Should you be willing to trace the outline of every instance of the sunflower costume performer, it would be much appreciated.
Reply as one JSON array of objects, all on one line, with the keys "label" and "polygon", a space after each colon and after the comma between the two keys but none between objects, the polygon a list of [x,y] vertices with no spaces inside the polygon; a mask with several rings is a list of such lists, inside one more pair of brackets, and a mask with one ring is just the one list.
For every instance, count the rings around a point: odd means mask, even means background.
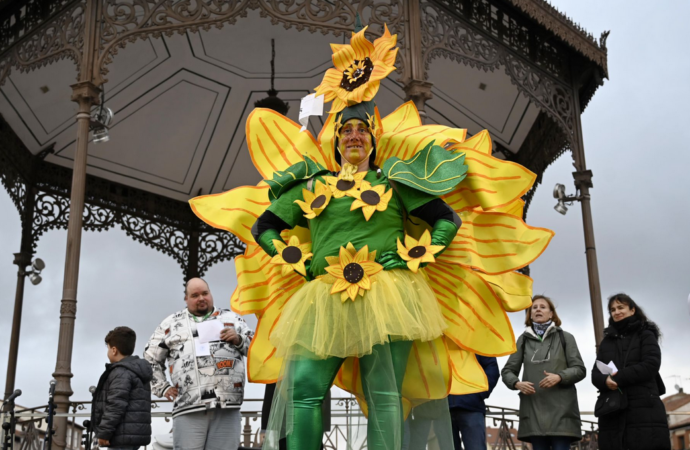
[{"label": "sunflower costume performer", "polygon": [[246,134],[252,161],[265,180],[259,184],[190,200],[194,213],[212,226],[230,231],[247,245],[244,255],[235,258],[238,286],[231,300],[233,309],[242,314],[255,313],[260,320],[248,356],[249,381],[278,384],[264,448],[276,448],[278,437],[287,436],[289,449],[320,449],[322,436],[321,403],[332,383],[354,394],[367,418],[367,444],[370,449],[398,450],[402,447],[403,421],[411,409],[422,404],[446,405],[432,400],[487,390],[487,379],[473,354],[500,356],[515,352],[515,338],[505,311],[520,311],[531,305],[531,279],[514,271],[534,261],[545,249],[554,234],[549,230],[531,227],[522,222],[523,196],[532,186],[536,175],[519,165],[491,157],[491,138],[485,130],[467,139],[465,130],[436,125],[422,125],[416,107],[409,101],[382,120],[373,101],[381,80],[394,70],[396,37],[387,30],[373,44],[364,37],[365,29],[353,34],[350,45],[332,44],[334,69],[329,69],[315,93],[334,103],[318,139],[285,117],[269,109],[255,109],[247,119]]}]

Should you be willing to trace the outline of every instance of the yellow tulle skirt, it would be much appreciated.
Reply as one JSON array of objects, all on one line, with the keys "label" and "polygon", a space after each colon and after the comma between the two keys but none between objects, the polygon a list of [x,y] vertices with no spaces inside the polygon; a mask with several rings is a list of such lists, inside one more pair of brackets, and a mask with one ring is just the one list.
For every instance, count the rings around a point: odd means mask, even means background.
[{"label": "yellow tulle skirt", "polygon": [[363,356],[371,353],[373,346],[393,340],[412,340],[430,341],[441,335],[446,325],[434,294],[421,270],[416,274],[406,270],[379,271],[371,288],[353,302],[349,299],[342,303],[340,293],[330,294],[332,285],[318,279],[308,283],[289,300],[270,338],[272,345],[277,348],[277,356],[296,355],[303,356],[311,354],[317,358]]}]

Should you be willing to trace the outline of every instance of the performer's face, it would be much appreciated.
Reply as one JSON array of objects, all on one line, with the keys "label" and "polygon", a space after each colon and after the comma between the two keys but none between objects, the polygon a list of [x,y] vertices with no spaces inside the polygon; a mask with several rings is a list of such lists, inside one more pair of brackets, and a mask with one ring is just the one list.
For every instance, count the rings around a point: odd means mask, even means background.
[{"label": "performer's face", "polygon": [[339,150],[343,158],[351,164],[358,165],[368,158],[373,148],[372,141],[372,137],[365,122],[358,119],[351,119],[346,122],[340,130],[340,139]]},{"label": "performer's face", "polygon": [[209,288],[205,281],[199,278],[194,278],[189,280],[186,290],[185,300],[189,312],[197,316],[203,316],[213,309],[213,298]]}]

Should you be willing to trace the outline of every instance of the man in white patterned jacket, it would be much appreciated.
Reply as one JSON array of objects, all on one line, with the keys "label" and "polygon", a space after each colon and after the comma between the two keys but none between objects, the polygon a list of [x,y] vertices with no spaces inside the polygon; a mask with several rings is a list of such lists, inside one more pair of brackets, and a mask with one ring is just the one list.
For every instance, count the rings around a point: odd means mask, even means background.
[{"label": "man in white patterned jacket", "polygon": [[[146,346],[144,358],[152,364],[153,376],[150,389],[156,396],[174,400],[173,417],[173,434],[174,448],[188,450],[219,449],[237,449],[240,443],[240,408],[244,397],[245,367],[243,357],[247,355],[253,332],[239,315],[229,310],[215,308],[208,283],[199,278],[192,278],[187,283],[185,290],[186,308],[167,317],[158,327]],[[207,347],[199,343],[197,325],[209,321],[220,321],[223,327],[219,340],[210,342]],[[171,382],[166,379],[166,366],[171,374]]]}]

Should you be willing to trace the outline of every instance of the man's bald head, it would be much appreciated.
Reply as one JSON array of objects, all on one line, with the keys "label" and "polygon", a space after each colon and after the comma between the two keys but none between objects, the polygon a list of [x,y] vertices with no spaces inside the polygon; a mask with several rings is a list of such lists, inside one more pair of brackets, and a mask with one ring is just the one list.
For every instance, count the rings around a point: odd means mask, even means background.
[{"label": "man's bald head", "polygon": [[214,305],[213,298],[208,285],[205,280],[198,278],[192,278],[187,281],[185,289],[185,302],[190,313],[197,316],[202,316],[213,310]]}]

